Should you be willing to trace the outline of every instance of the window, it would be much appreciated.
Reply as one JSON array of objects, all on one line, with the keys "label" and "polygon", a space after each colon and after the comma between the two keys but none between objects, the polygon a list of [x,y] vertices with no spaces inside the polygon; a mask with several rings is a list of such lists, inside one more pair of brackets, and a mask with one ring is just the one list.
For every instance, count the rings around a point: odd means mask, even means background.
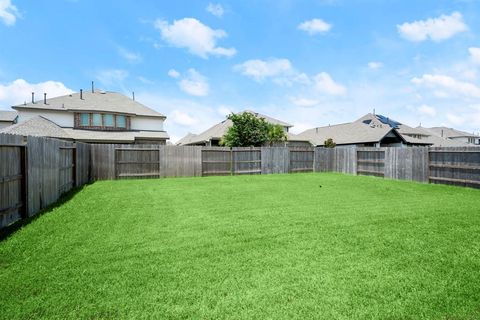
[{"label": "window", "polygon": [[93,114],[92,117],[92,126],[98,126],[98,127],[102,126],[102,115],[100,114]]},{"label": "window", "polygon": [[104,125],[107,127],[114,127],[114,118],[112,114],[104,114]]},{"label": "window", "polygon": [[116,118],[116,127],[121,128],[126,128],[126,121],[125,116],[121,115],[117,115]]},{"label": "window", "polygon": [[86,113],[82,113],[80,116],[80,126],[89,126],[90,114]]}]

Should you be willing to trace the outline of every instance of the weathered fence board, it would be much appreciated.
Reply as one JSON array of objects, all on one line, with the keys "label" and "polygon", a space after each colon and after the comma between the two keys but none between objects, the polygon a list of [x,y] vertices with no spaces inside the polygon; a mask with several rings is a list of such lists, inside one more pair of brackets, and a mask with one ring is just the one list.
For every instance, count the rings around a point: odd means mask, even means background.
[{"label": "weathered fence board", "polygon": [[21,219],[27,204],[24,195],[24,191],[25,175],[24,170],[25,158],[25,149],[22,137],[13,135],[0,134],[0,221],[0,228],[4,227]]},{"label": "weathered fence board", "polygon": [[76,145],[76,186],[82,186],[90,181],[90,151],[91,145],[85,143],[77,142]]},{"label": "weathered fence board", "polygon": [[286,147],[275,147],[271,148],[263,147],[261,149],[261,168],[262,174],[274,174],[289,173],[289,162],[290,164],[289,155],[289,149]]},{"label": "weathered fence board", "polygon": [[160,167],[161,177],[193,177],[202,175],[202,148],[198,146],[160,146]]},{"label": "weathered fence board", "polygon": [[111,144],[92,144],[90,152],[91,154],[91,175],[93,180],[104,180],[115,179],[115,145]]},{"label": "weathered fence board", "polygon": [[456,148],[431,148],[429,151],[429,181],[433,183],[438,183],[471,187],[480,188],[480,148],[472,147],[460,147]]},{"label": "weathered fence board", "polygon": [[262,172],[261,161],[262,163],[261,152],[261,148],[233,148],[232,150],[233,174],[261,174]]},{"label": "weathered fence board", "polygon": [[315,172],[327,172],[331,171],[344,173],[356,175],[357,171],[357,153],[356,148],[315,148]]},{"label": "weathered fence board", "polygon": [[414,147],[410,148],[385,148],[385,155],[384,163],[385,171],[385,177],[392,179],[409,180],[421,182],[427,182],[429,174],[428,161],[428,148],[422,147]]},{"label": "weathered fence board", "polygon": [[384,177],[385,173],[385,148],[357,148],[357,174],[362,175],[371,175],[375,176]]},{"label": "weathered fence board", "polygon": [[289,148],[289,172],[293,173],[296,172],[314,172],[314,153],[315,153],[313,148]]}]

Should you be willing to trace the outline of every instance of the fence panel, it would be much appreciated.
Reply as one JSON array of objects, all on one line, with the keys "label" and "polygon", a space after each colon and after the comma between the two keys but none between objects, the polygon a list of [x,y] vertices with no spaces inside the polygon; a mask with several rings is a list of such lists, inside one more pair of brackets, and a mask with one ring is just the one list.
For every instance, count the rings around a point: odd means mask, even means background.
[{"label": "fence panel", "polygon": [[111,144],[91,144],[91,174],[93,180],[102,180],[115,179],[115,145]]},{"label": "fence panel", "polygon": [[424,182],[428,182],[428,148],[422,147],[413,147],[409,148],[385,148],[385,176],[386,178]]},{"label": "fence panel", "polygon": [[136,145],[119,145],[114,148],[115,156],[115,178],[156,178],[160,177],[160,150],[159,146],[154,146],[144,145],[140,146]]},{"label": "fence panel", "polygon": [[63,146],[65,142],[58,140],[39,137],[27,137],[27,143],[28,165],[27,169],[28,173],[28,212],[30,217],[54,202],[60,197],[59,171],[60,165],[60,146]]},{"label": "fence panel", "polygon": [[22,137],[13,135],[0,134],[0,222],[0,228],[7,226],[21,219],[25,214],[27,203],[25,196],[25,148]]},{"label": "fence panel", "polygon": [[233,170],[232,163],[232,152],[229,148],[215,147],[211,147],[207,148],[202,148],[202,176],[217,175],[231,175]]},{"label": "fence panel", "polygon": [[233,148],[232,150],[233,174],[262,174],[262,169],[261,162],[262,164],[261,152],[261,148]]},{"label": "fence panel", "polygon": [[198,146],[160,146],[160,165],[161,177],[193,177],[202,175],[202,148]]},{"label": "fence panel", "polygon": [[385,148],[357,148],[357,174],[364,175],[371,175],[380,177],[384,177],[385,173]]},{"label": "fence panel", "polygon": [[89,182],[90,180],[90,145],[85,143],[77,142],[76,145],[76,187],[81,186]]},{"label": "fence panel", "polygon": [[261,147],[261,168],[262,174],[270,174],[289,173],[289,148],[285,147],[272,147],[274,148],[266,147]]},{"label": "fence panel", "polygon": [[314,153],[315,153],[313,148],[290,148],[289,153],[289,168],[290,172],[314,172]]},{"label": "fence panel", "polygon": [[59,162],[58,166],[59,176],[59,194],[62,194],[72,189],[76,184],[75,177],[76,179],[76,169],[75,165],[76,159],[76,147],[71,143],[62,142],[58,149],[59,155]]},{"label": "fence panel", "polygon": [[429,151],[429,166],[430,170],[429,181],[433,183],[438,183],[471,187],[480,188],[480,148],[476,147],[460,147],[456,148],[431,148]]}]

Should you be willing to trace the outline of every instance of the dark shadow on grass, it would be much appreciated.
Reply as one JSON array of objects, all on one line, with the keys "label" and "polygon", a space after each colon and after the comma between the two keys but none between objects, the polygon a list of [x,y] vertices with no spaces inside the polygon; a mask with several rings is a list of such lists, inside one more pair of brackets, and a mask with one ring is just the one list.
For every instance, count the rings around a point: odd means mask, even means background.
[{"label": "dark shadow on grass", "polygon": [[71,200],[74,196],[84,188],[94,182],[91,182],[79,187],[76,187],[65,193],[54,203],[48,206],[37,213],[33,216],[25,219],[22,219],[4,228],[0,229],[0,241],[4,241],[24,226],[34,221],[39,218],[43,215],[58,207],[59,207]]}]

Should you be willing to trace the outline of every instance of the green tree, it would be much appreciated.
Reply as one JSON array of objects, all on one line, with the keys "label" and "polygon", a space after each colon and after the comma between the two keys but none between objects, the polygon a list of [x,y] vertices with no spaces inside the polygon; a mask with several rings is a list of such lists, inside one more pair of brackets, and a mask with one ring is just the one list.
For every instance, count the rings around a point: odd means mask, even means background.
[{"label": "green tree", "polygon": [[332,138],[328,138],[328,139],[324,141],[324,147],[327,148],[334,148],[336,147],[336,143],[334,142]]},{"label": "green tree", "polygon": [[277,142],[286,141],[287,138],[282,126],[278,125],[274,125],[267,122],[263,118],[259,118],[249,112],[244,112],[237,114],[230,114],[227,118],[232,121],[233,125],[228,130],[226,134],[222,137],[221,144],[230,147],[259,147],[268,144],[272,145]]},{"label": "green tree", "polygon": [[275,144],[287,141],[287,135],[284,130],[284,129],[281,125],[275,124],[269,124],[268,133],[268,144],[271,146],[275,145]]}]

